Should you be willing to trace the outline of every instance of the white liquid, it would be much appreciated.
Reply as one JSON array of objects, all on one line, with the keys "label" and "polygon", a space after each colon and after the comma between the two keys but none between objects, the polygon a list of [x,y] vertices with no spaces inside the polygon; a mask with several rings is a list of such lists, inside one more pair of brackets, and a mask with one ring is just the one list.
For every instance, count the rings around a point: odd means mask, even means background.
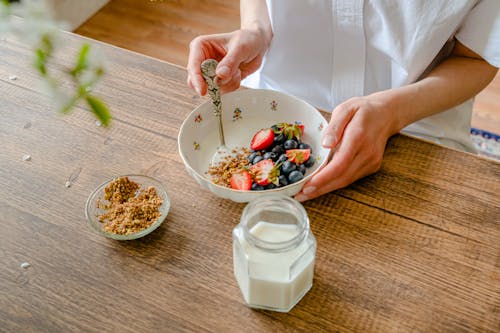
[{"label": "white liquid", "polygon": [[[240,234],[238,237],[241,248],[237,243],[234,247],[234,269],[235,275],[245,300],[250,306],[270,309],[280,311],[289,311],[305,294],[312,286],[314,263],[314,250],[312,243],[304,241],[297,247],[285,252],[267,252],[249,245]],[[298,226],[289,224],[281,225],[260,221],[250,230],[251,234],[264,241],[281,242],[289,240],[298,235],[299,231]]]}]

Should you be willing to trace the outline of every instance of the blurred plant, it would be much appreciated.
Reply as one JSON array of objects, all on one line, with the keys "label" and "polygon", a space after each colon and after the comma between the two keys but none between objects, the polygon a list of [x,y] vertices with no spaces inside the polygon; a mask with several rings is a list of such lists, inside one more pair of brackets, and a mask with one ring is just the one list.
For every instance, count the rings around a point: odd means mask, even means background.
[{"label": "blurred plant", "polygon": [[[103,126],[108,126],[111,120],[111,116],[108,108],[103,101],[91,92],[104,73],[102,62],[97,52],[87,43],[83,44],[80,48],[73,66],[66,69],[65,73],[73,83],[74,89],[69,92],[64,90],[62,83],[50,71],[49,64],[59,43],[60,28],[63,27],[63,23],[58,23],[53,20],[49,11],[43,1],[25,0],[10,4],[7,0],[0,0],[0,34],[8,32],[15,34],[32,45],[34,52],[34,66],[43,79],[48,91],[58,110],[65,114],[70,113],[79,102],[84,101]],[[23,22],[19,24],[14,15],[23,17]]]}]

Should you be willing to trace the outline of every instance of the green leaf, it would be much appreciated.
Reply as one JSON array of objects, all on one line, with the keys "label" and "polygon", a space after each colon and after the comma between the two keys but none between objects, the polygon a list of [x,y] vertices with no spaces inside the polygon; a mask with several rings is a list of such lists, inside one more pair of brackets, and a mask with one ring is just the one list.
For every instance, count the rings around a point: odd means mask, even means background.
[{"label": "green leaf", "polygon": [[51,57],[53,52],[54,46],[50,35],[48,34],[44,34],[41,39],[41,47],[44,51],[46,55],[47,58]]},{"label": "green leaf", "polygon": [[100,120],[104,127],[107,127],[109,124],[111,119],[111,115],[109,110],[105,104],[98,98],[94,96],[88,95],[87,94],[86,99],[86,100],[91,109],[91,110],[99,120]]},{"label": "green leaf", "polygon": [[35,66],[38,71],[44,76],[46,76],[47,72],[46,67],[46,55],[44,51],[41,49],[39,48],[35,51],[36,55]]},{"label": "green leaf", "polygon": [[77,76],[84,70],[88,67],[88,56],[90,49],[90,45],[88,44],[84,44],[81,48],[79,53],[78,56],[77,61],[74,68],[70,72],[73,77]]}]

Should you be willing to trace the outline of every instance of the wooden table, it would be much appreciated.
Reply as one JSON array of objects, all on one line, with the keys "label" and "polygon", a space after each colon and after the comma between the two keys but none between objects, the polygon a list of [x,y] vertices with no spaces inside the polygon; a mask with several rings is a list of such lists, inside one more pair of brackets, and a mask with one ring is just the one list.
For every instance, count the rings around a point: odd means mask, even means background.
[{"label": "wooden table", "polygon": [[[220,199],[200,188],[185,170],[177,151],[176,139],[181,122],[192,109],[204,101],[186,86],[186,70],[173,65],[96,42],[107,58],[108,72],[98,91],[111,107],[114,119],[110,129],[96,126],[94,118],[83,107],[66,117],[54,113],[47,96],[40,92],[38,78],[31,67],[32,57],[29,47],[11,37],[0,43],[0,332],[315,332],[499,332],[500,325],[500,163],[402,136],[390,139],[381,171],[346,188],[305,203],[318,244],[314,287],[289,314],[252,310],[245,306],[233,274],[231,231],[238,222],[244,205]],[[135,241],[117,242],[99,236],[87,225],[83,209],[87,197],[96,186],[110,177],[132,173],[148,174],[168,185],[172,208],[164,224],[149,236]],[[64,50],[57,58],[53,69],[60,74],[84,39],[67,33],[63,38]],[[31,155],[31,161],[22,161],[23,154]],[[23,262],[29,263],[31,267],[21,268]],[[64,187],[70,178],[72,187]]]}]

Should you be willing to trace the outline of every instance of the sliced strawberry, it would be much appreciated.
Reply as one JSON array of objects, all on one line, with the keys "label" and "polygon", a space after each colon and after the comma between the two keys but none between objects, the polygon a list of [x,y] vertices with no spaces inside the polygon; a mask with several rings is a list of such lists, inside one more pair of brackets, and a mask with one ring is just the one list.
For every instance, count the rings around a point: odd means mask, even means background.
[{"label": "sliced strawberry", "polygon": [[289,150],[286,150],[286,154],[288,158],[288,160],[292,162],[297,164],[301,164],[305,162],[309,159],[311,151],[310,149],[293,149]]},{"label": "sliced strawberry", "polygon": [[250,148],[254,150],[260,150],[265,149],[269,147],[273,144],[274,137],[274,133],[272,129],[268,128],[264,129],[262,129],[257,132],[253,137],[250,144]]},{"label": "sliced strawberry", "polygon": [[272,160],[262,160],[255,164],[250,167],[250,171],[252,174],[255,182],[259,185],[264,186],[273,183],[278,186],[279,182],[279,166],[276,166]]},{"label": "sliced strawberry", "polygon": [[251,190],[252,180],[251,174],[248,171],[242,170],[238,172],[233,174],[232,175],[230,179],[230,184],[232,189],[241,190]]}]

